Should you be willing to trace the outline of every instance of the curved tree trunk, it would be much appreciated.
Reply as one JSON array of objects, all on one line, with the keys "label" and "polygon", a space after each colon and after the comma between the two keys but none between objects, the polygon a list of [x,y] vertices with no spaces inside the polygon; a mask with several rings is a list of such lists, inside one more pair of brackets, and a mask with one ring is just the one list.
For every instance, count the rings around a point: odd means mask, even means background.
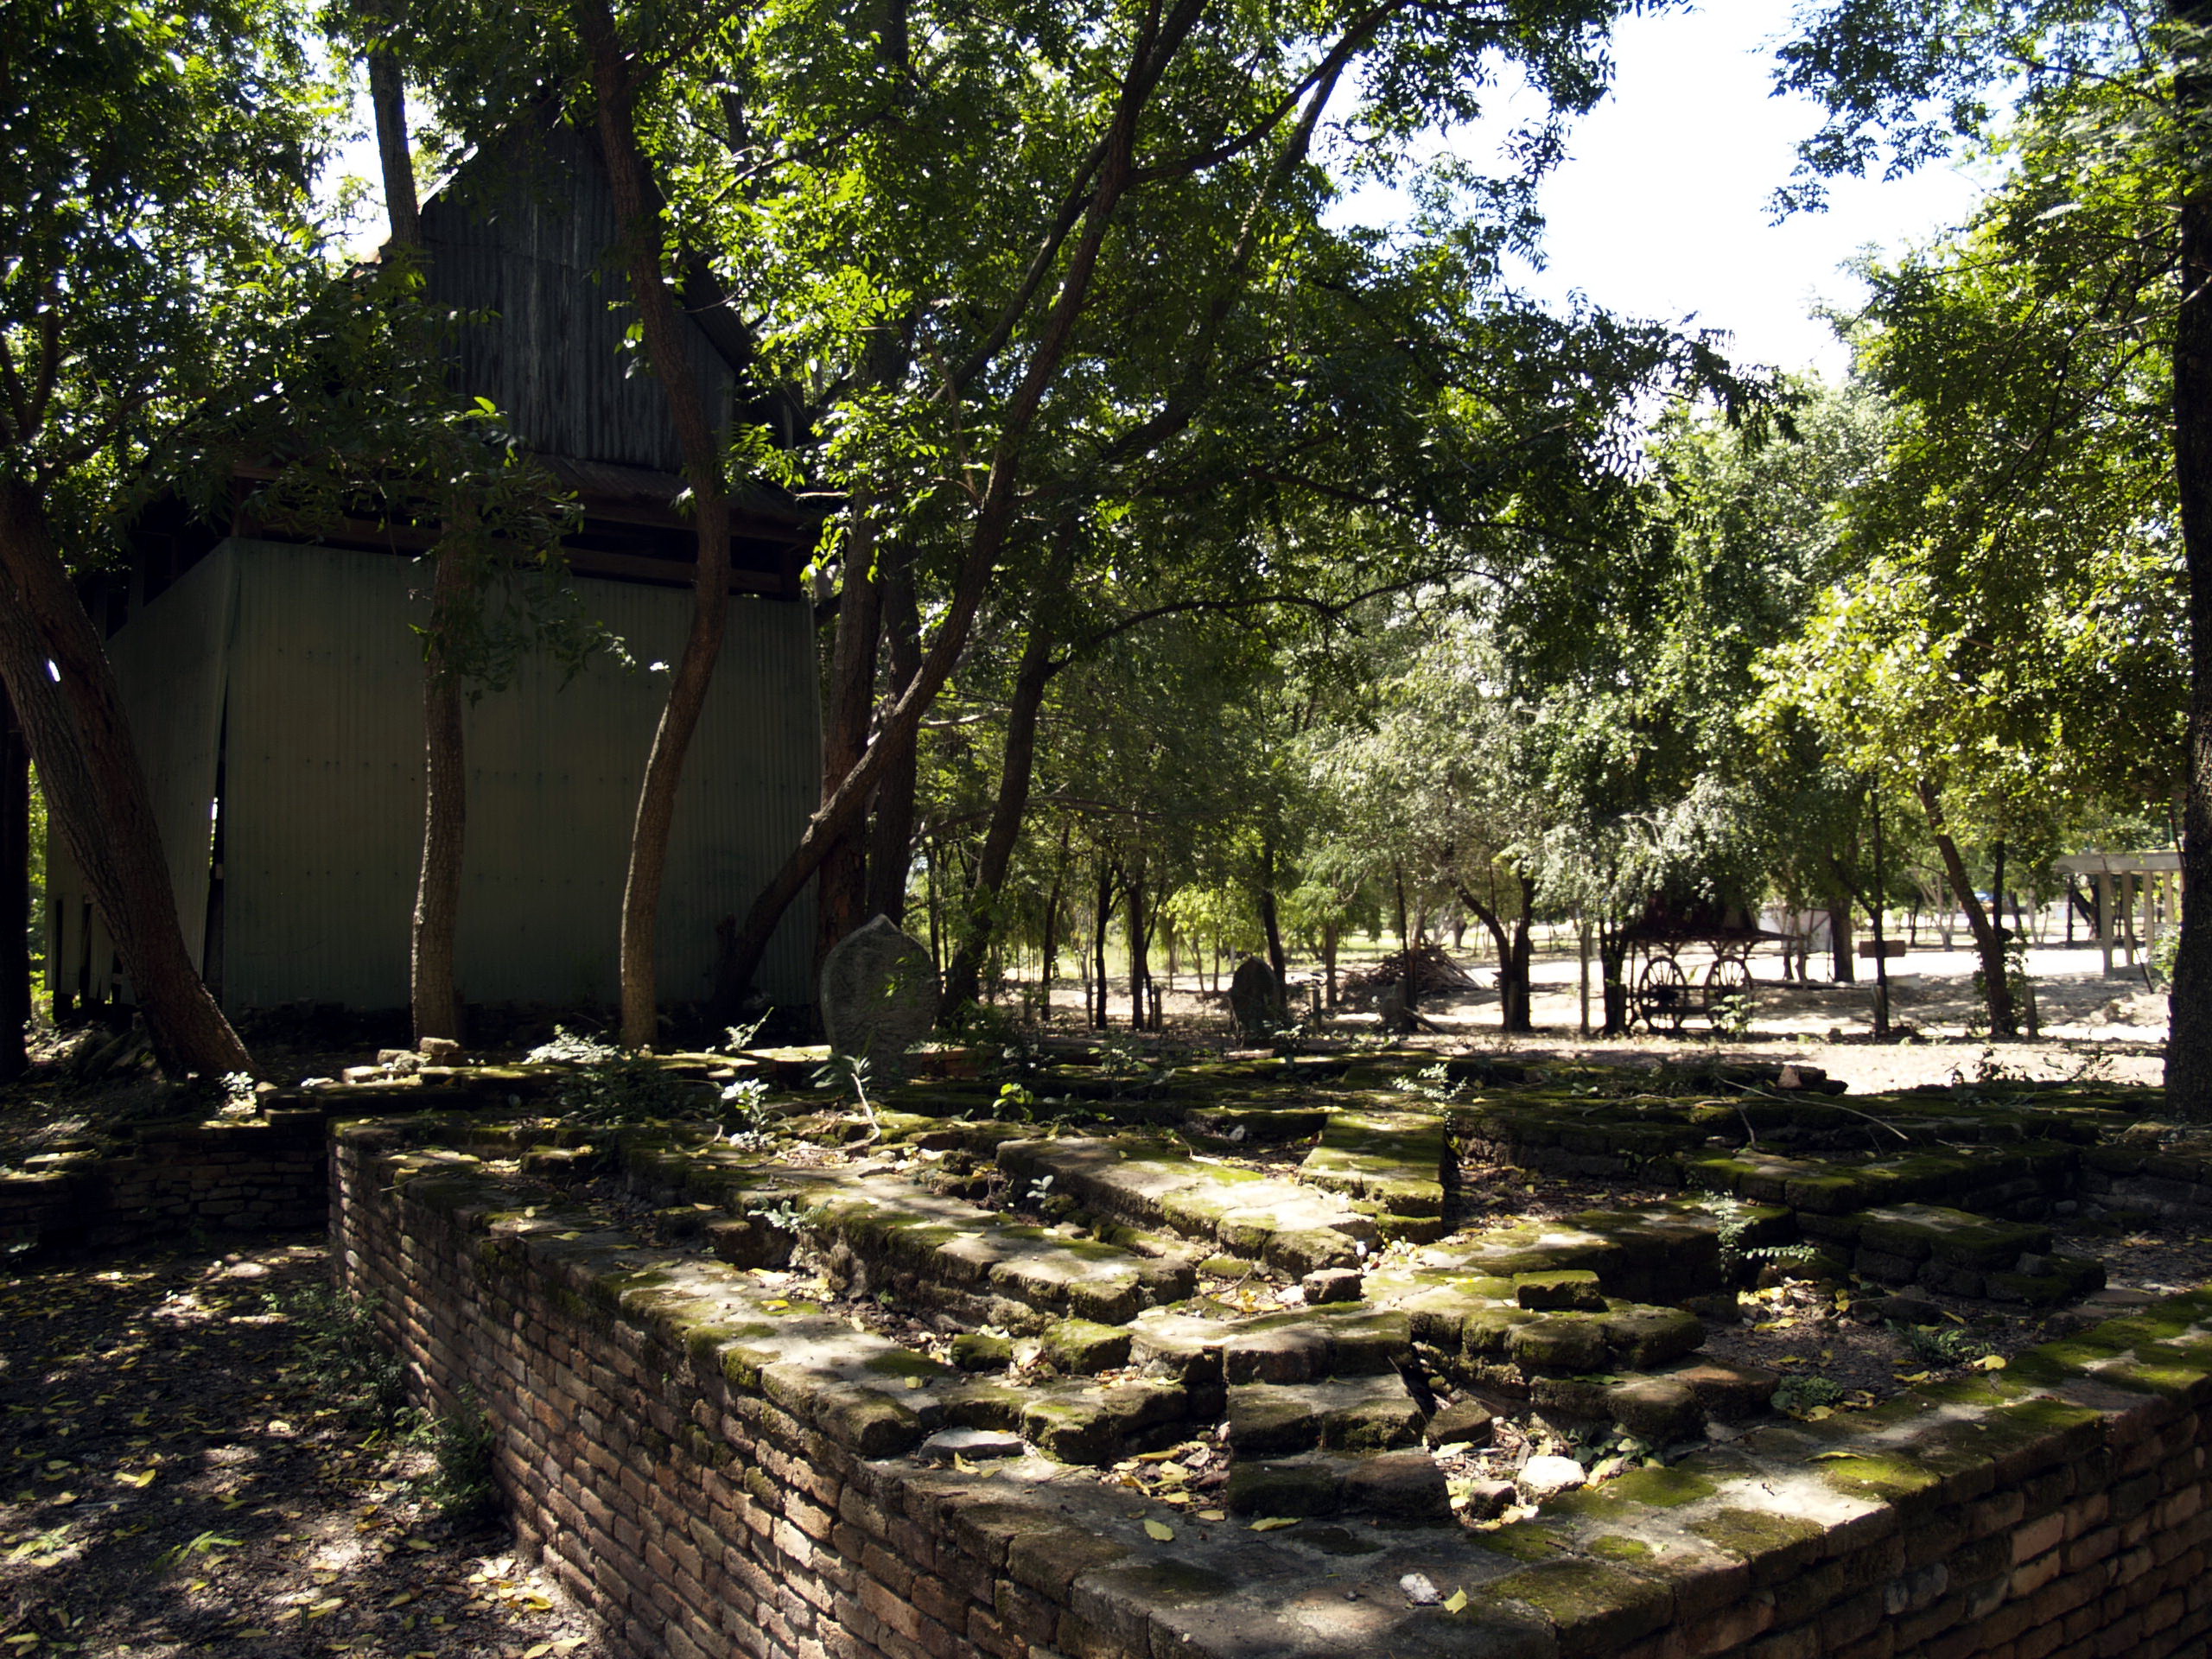
[{"label": "curved tree trunk", "polygon": [[[916,815],[918,746],[911,740],[899,752],[887,758],[877,789],[868,855],[868,914],[883,914],[896,925],[904,925]],[[887,695],[894,703],[912,684],[921,666],[918,610],[910,550],[900,547],[884,570],[881,583],[881,627],[886,644],[889,679]]]},{"label": "curved tree trunk", "polygon": [[1052,636],[1042,621],[1033,624],[1017,671],[1004,743],[1000,785],[956,950],[946,974],[942,1006],[948,1018],[976,1000],[981,966],[996,926],[998,904],[1022,824],[1032,783],[1039,718],[1052,673]]},{"label": "curved tree trunk", "polygon": [[1933,786],[1923,781],[1918,791],[1942,861],[1967,919],[1980,959],[1992,1039],[2010,1040],[2018,1037],[2018,1020],[2008,977],[2003,928],[1988,915],[1974,893],[1961,852],[1946,829],[1946,819]]},{"label": "curved tree trunk", "polygon": [[1525,972],[1527,963],[1516,946],[1526,941],[1525,917],[1518,929],[1510,931],[1498,913],[1474,895],[1471,888],[1455,877],[1452,885],[1462,905],[1480,922],[1491,938],[1499,963],[1501,1031],[1522,1032],[1529,1029],[1527,1016],[1528,999],[1524,986],[1516,982],[1516,974]]},{"label": "curved tree trunk", "polygon": [[173,887],[134,742],[105,650],[54,545],[41,505],[27,487],[0,480],[0,675],[39,770],[49,809],[111,933],[165,1073],[211,1077],[250,1070],[251,1058],[194,969],[178,920]]},{"label": "curved tree trunk", "polygon": [[[827,803],[867,748],[874,700],[875,671],[880,628],[880,588],[874,568],[877,543],[871,502],[864,498],[855,501],[847,539],[823,718],[820,801]],[[867,824],[857,814],[825,849],[817,876],[816,973],[833,946],[863,923],[868,887]]]},{"label": "curved tree trunk", "polygon": [[662,232],[636,130],[634,93],[628,65],[605,0],[577,0],[575,19],[588,57],[597,130],[608,175],[625,264],[649,359],[664,388],[690,485],[697,546],[692,619],[649,753],[633,822],[621,918],[620,963],[622,1041],[628,1048],[647,1047],[658,1035],[657,940],[658,915],[676,801],[685,757],[701,715],[721,645],[729,600],[729,512],[717,442],[700,389],[689,377],[679,317],[661,262]]},{"label": "curved tree trunk", "polygon": [[[2180,204],[2178,230],[2181,277],[2174,352],[2173,405],[2177,482],[2191,628],[2187,766],[2182,837],[2182,926],[2170,1000],[2171,1022],[2165,1070],[2168,1109],[2180,1117],[2212,1121],[2212,175],[2201,160]],[[2212,109],[2212,73],[2196,65],[2177,78],[2176,98],[2184,118],[2201,122]],[[2169,0],[2168,12],[2178,21],[2201,28],[2212,25],[2212,4],[2206,0]]]}]

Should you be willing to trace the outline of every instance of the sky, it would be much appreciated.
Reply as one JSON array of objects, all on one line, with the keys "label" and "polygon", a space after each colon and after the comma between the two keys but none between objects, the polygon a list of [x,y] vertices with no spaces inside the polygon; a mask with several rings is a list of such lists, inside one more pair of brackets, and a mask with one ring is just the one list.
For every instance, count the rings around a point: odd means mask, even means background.
[{"label": "sky", "polygon": [[1941,165],[1896,181],[1838,181],[1828,212],[1775,222],[1769,200],[1793,168],[1795,145],[1819,126],[1819,108],[1805,99],[1770,98],[1772,48],[1790,10],[1777,0],[1703,0],[1697,11],[1625,19],[1617,29],[1614,92],[1573,131],[1569,160],[1545,184],[1541,199],[1548,224],[1547,270],[1523,276],[1537,296],[1557,300],[1577,289],[1604,307],[1627,314],[1728,330],[1738,359],[1841,378],[1848,356],[1827,324],[1810,315],[1819,301],[1846,308],[1864,300],[1865,287],[1840,267],[1868,245],[1889,253],[1927,242],[1967,218],[1981,186],[1965,172]]}]

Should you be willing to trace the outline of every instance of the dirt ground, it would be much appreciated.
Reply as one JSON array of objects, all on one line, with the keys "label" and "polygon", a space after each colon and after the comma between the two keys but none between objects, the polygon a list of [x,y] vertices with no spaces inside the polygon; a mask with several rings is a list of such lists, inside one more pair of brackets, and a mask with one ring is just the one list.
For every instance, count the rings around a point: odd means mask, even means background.
[{"label": "dirt ground", "polygon": [[505,1522],[442,1520],[423,1493],[431,1455],[419,1443],[348,1412],[300,1344],[312,1306],[302,1295],[327,1281],[327,1254],[320,1243],[278,1241],[211,1250],[131,1254],[0,1274],[0,1652],[16,1659],[73,1653],[105,1659],[602,1659],[603,1649],[551,1584],[515,1560]]},{"label": "dirt ground", "polygon": [[[2139,970],[2107,980],[2098,950],[2056,945],[2028,952],[2042,1034],[2037,1040],[1991,1044],[1979,1033],[1985,1023],[1973,980],[1979,961],[1971,950],[1929,949],[1892,960],[1890,965],[1891,1022],[1912,1027],[1910,1039],[1878,1045],[1872,1039],[1873,963],[1856,963],[1861,982],[1834,986],[1819,976],[1826,958],[1815,957],[1812,983],[1784,982],[1783,960],[1770,945],[1751,961],[1756,1000],[1748,1030],[1720,1039],[1694,1020],[1681,1037],[1643,1032],[1621,1039],[1580,1038],[1580,963],[1571,956],[1539,957],[1534,968],[1533,1034],[1508,1038],[1497,1030],[1498,1000],[1494,989],[1425,1002],[1422,1014],[1440,1033],[1417,1040],[1444,1050],[1475,1046],[1491,1052],[1607,1060],[1630,1065],[1699,1052],[1810,1063],[1864,1092],[1996,1076],[2052,1081],[2092,1076],[2119,1083],[2155,1084],[2161,1080],[2167,1024],[2166,998],[2148,989]],[[1227,1030],[1226,998],[1211,991],[1209,976],[1185,972],[1163,982],[1162,1021],[1171,1028]],[[1077,1026],[1084,1018],[1081,987],[1060,984],[1052,998],[1055,1023]],[[1375,1030],[1373,1014],[1349,1008],[1323,1018],[1320,1028],[1343,1035]],[[1292,971],[1294,993],[1319,1000],[1318,976],[1300,963]],[[1693,983],[1701,980],[1712,957],[1693,949],[1680,958]],[[1123,981],[1109,1001],[1114,1026],[1126,1029],[1129,1006]],[[1485,986],[1494,980],[1495,966],[1465,953],[1456,957]],[[1346,957],[1347,969],[1372,957]]]}]

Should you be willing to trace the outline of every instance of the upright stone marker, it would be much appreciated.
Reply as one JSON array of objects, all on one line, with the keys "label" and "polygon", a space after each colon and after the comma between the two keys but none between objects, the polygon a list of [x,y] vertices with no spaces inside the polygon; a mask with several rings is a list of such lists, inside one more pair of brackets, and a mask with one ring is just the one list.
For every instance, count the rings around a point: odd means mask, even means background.
[{"label": "upright stone marker", "polygon": [[877,1080],[903,1077],[906,1052],[931,1033],[940,993],[928,950],[880,913],[836,944],[824,960],[821,976],[821,1014],[832,1051],[866,1060]]},{"label": "upright stone marker", "polygon": [[1255,957],[1248,957],[1236,968],[1229,994],[1231,1011],[1239,1034],[1248,1042],[1257,1044],[1269,1041],[1276,1031],[1288,1023],[1281,988],[1269,963]]}]

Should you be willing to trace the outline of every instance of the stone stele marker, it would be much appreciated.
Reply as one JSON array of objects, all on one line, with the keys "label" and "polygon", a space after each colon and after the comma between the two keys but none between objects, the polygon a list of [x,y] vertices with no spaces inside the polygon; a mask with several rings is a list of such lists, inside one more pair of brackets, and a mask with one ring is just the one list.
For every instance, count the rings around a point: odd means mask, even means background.
[{"label": "stone stele marker", "polygon": [[1241,1037],[1249,1043],[1265,1043],[1275,1030],[1287,1023],[1283,991],[1269,963],[1255,957],[1248,957],[1235,969],[1229,995],[1231,1012]]},{"label": "stone stele marker", "polygon": [[821,1014],[832,1051],[866,1060],[876,1079],[896,1079],[903,1075],[906,1051],[929,1036],[936,1020],[940,991],[927,950],[880,913],[836,944],[824,960],[821,976]]}]

